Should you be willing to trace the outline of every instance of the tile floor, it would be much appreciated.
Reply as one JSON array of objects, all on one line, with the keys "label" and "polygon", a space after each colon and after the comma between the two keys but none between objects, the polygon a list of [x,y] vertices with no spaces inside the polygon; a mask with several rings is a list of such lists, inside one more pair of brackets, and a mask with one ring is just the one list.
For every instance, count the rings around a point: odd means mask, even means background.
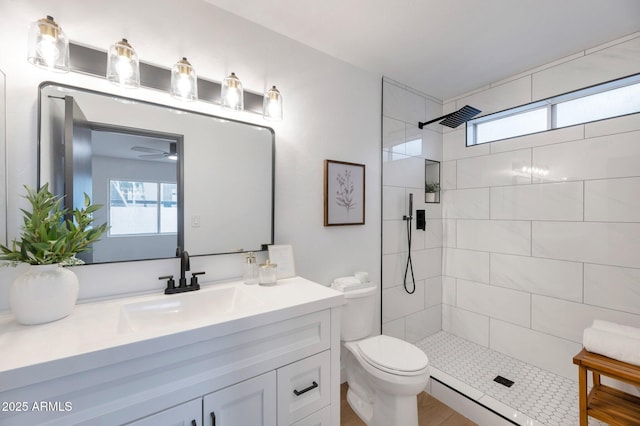
[{"label": "tile floor", "polygon": [[[415,343],[428,355],[431,369],[431,376],[452,387],[506,417],[517,420],[519,424],[528,424],[550,426],[578,425],[578,391],[577,382],[541,369],[485,347],[444,332],[440,332]],[[510,388],[493,381],[498,374],[515,382]],[[605,425],[594,419],[590,419],[589,425]]]}]

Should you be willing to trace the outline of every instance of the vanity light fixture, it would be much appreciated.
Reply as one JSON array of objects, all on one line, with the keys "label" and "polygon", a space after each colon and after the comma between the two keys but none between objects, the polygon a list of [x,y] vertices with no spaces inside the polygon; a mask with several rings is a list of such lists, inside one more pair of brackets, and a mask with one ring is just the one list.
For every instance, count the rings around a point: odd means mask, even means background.
[{"label": "vanity light fixture", "polygon": [[242,83],[233,71],[229,76],[224,79],[221,85],[221,107],[231,110],[239,111],[244,109],[243,94],[243,90]]},{"label": "vanity light fixture", "polygon": [[171,85],[170,92],[173,97],[185,101],[194,101],[198,99],[197,90],[197,75],[192,65],[188,62],[185,56],[172,67],[171,74]]},{"label": "vanity light fixture", "polygon": [[57,24],[52,16],[47,16],[31,24],[29,30],[29,37],[28,60],[32,64],[52,71],[64,73],[69,72],[70,68],[69,63],[69,42],[61,27]]},{"label": "vanity light fixture", "polygon": [[117,42],[109,48],[107,70],[107,80],[119,86],[129,88],[136,88],[140,87],[140,83],[139,62],[137,54],[133,48],[124,37],[122,40]]},{"label": "vanity light fixture", "polygon": [[263,104],[263,117],[268,120],[281,121],[283,117],[283,105],[282,96],[278,89],[274,86],[266,92],[265,92]]}]

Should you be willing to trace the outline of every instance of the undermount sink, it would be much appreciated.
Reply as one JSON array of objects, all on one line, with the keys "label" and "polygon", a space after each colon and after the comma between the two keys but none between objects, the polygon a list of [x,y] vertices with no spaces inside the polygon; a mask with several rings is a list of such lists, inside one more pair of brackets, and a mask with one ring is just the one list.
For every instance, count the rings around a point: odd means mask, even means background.
[{"label": "undermount sink", "polygon": [[118,325],[118,332],[123,333],[169,327],[177,323],[196,321],[207,319],[214,321],[242,313],[246,313],[263,305],[263,303],[239,287],[227,287],[216,289],[210,289],[176,295],[171,295],[147,301],[126,304],[121,307]]}]

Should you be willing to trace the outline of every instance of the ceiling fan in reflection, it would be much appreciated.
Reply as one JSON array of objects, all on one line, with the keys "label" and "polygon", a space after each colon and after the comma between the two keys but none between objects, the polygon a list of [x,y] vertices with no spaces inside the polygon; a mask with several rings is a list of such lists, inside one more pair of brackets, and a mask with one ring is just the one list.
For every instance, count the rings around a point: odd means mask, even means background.
[{"label": "ceiling fan in reflection", "polygon": [[145,155],[139,155],[138,158],[153,159],[160,159],[165,158],[171,160],[178,160],[177,150],[177,146],[175,142],[169,143],[169,152],[158,149],[148,147],[140,146],[133,146],[130,150],[146,153]]}]

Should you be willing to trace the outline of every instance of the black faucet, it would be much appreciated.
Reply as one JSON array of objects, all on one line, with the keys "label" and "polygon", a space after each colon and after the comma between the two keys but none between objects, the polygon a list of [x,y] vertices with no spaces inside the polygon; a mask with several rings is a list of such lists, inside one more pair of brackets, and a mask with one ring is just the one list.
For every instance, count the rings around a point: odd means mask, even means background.
[{"label": "black faucet", "polygon": [[176,251],[176,256],[180,256],[180,271],[179,288],[183,288],[187,286],[187,281],[185,276],[185,272],[190,270],[190,262],[189,255],[187,251],[181,251],[179,247]]},{"label": "black faucet", "polygon": [[173,276],[169,276],[159,277],[159,279],[167,279],[167,287],[165,290],[165,294],[172,294],[190,291],[199,290],[200,286],[198,283],[198,276],[204,274],[204,272],[197,272],[191,274],[190,284],[187,285],[186,271],[190,271],[190,261],[188,252],[182,250],[179,246],[176,251],[176,257],[180,257],[180,277],[178,282],[178,286],[175,286],[175,281],[173,280]]}]

